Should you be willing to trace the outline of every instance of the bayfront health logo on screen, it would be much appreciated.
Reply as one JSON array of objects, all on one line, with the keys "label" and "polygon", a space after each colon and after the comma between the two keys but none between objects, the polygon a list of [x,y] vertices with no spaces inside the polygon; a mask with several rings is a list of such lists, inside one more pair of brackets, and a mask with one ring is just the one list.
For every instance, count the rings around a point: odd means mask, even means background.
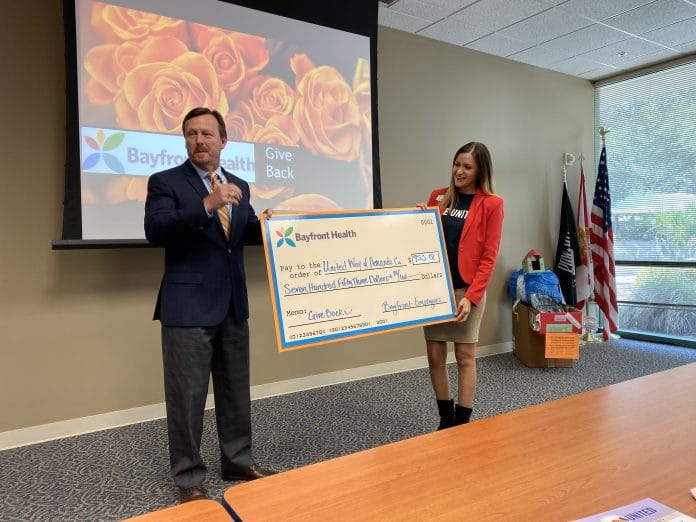
[{"label": "bayfront health logo on screen", "polygon": [[[174,167],[183,163],[188,159],[183,136],[87,127],[81,127],[81,163],[83,172],[107,174],[121,174],[149,176],[155,172]],[[254,144],[228,141],[221,153],[220,162],[223,168],[248,182],[255,182]]]},{"label": "bayfront health logo on screen", "polygon": [[82,171],[89,171],[97,166],[102,162],[109,169],[115,173],[120,174],[125,174],[123,164],[117,156],[110,152],[116,150],[122,143],[125,136],[123,132],[115,132],[107,135],[102,129],[98,129],[93,135],[83,134],[83,157],[81,167]]}]

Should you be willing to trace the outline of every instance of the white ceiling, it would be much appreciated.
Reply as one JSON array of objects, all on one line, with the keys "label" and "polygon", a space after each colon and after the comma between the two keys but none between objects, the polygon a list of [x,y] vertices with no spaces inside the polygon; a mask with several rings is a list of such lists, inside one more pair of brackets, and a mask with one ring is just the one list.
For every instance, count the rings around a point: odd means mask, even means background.
[{"label": "white ceiling", "polygon": [[690,55],[696,53],[696,0],[387,0],[379,0],[379,25],[388,27],[591,80],[613,76],[622,72]]}]

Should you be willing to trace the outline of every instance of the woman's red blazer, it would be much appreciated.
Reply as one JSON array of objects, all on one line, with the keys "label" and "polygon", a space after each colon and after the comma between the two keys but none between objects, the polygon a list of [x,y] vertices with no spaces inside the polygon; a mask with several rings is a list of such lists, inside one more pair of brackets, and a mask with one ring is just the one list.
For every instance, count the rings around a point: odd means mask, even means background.
[{"label": "woman's red blazer", "polygon": [[[504,202],[500,196],[492,194],[486,194],[478,190],[473,199],[460,238],[458,252],[458,269],[463,280],[470,284],[465,295],[474,305],[478,305],[491,279],[497,258],[501,236],[504,211]],[[448,188],[441,188],[432,192],[427,206],[437,206]]]}]

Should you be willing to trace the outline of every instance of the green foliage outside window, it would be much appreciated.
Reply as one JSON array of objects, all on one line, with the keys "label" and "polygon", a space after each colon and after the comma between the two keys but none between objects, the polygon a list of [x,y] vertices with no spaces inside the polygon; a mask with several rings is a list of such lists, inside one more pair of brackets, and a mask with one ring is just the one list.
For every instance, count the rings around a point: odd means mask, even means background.
[{"label": "green foliage outside window", "polygon": [[[696,337],[696,308],[686,308],[682,306],[667,305],[653,306],[630,304],[623,304],[619,309],[619,322],[621,329],[643,331],[658,332],[667,335],[673,335],[685,337]],[[696,306],[696,285],[690,283],[689,278],[681,271],[672,270],[668,271],[645,268],[637,275],[632,293],[637,296],[650,296],[652,303],[681,303],[688,306]]]}]

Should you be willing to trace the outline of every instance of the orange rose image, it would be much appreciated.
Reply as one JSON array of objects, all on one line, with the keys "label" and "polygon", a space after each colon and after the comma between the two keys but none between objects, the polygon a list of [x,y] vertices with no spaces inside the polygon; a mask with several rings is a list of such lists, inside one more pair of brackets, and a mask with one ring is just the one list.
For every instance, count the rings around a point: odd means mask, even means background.
[{"label": "orange rose image", "polygon": [[148,178],[145,176],[133,176],[130,181],[127,188],[126,195],[128,200],[135,201],[145,202],[147,194],[147,186]]},{"label": "orange rose image", "polygon": [[291,117],[286,115],[278,115],[270,118],[265,126],[256,125],[247,133],[245,141],[250,141],[258,143],[282,145],[285,146],[296,146],[299,139],[298,134]]},{"label": "orange rose image", "polygon": [[198,53],[186,52],[170,62],[152,62],[137,66],[126,75],[121,88],[115,99],[114,104],[118,124],[123,128],[172,133],[179,133],[182,119],[187,112],[196,106],[207,106],[217,110],[224,116],[228,110],[228,103],[220,86],[214,69],[208,60]]},{"label": "orange rose image", "polygon": [[86,89],[88,100],[95,105],[111,103],[123,82],[127,73],[138,65],[154,61],[161,62],[171,61],[189,50],[181,40],[170,37],[153,37],[141,42],[128,41],[120,44],[107,44],[95,46],[84,56],[84,67],[91,76]]},{"label": "orange rose image", "polygon": [[97,203],[97,197],[94,191],[91,187],[87,187],[84,183],[81,190],[81,201],[83,205],[92,205]]},{"label": "orange rose image", "polygon": [[134,42],[126,42],[120,45],[110,44],[94,46],[86,55],[84,61],[85,68],[91,77],[86,86],[86,92],[88,99],[91,103],[99,105],[111,103],[125,75],[134,65],[135,57],[140,50],[140,46]]},{"label": "orange rose image", "polygon": [[91,23],[95,30],[106,43],[118,43],[131,40],[139,41],[151,36],[172,36],[188,43],[188,36],[187,25],[185,21],[117,6],[101,4],[96,3],[93,8],[91,18]]},{"label": "orange rose image", "polygon": [[237,109],[228,113],[225,117],[225,121],[228,139],[232,141],[246,141],[248,133],[250,132],[254,125],[254,116],[248,104],[244,102],[241,102],[237,104]]},{"label": "orange rose image", "polygon": [[249,100],[250,107],[254,113],[256,122],[264,123],[270,118],[277,115],[290,115],[294,106],[296,95],[294,91],[287,83],[276,77],[255,76],[245,83],[242,93],[242,98]]},{"label": "orange rose image", "polygon": [[147,191],[147,182],[148,178],[145,176],[119,176],[111,180],[105,189],[104,198],[105,202],[112,204],[121,203],[127,201],[136,201],[145,202]]},{"label": "orange rose image", "polygon": [[250,184],[250,191],[253,200],[265,200],[266,204],[271,200],[278,198],[286,199],[293,195],[295,191],[295,187],[286,185],[279,186],[273,185],[261,185],[258,183]]},{"label": "orange rose image", "polygon": [[372,182],[373,178],[372,157],[372,138],[371,115],[371,92],[369,62],[363,58],[359,58],[357,62],[352,85],[358,104],[361,114],[362,145],[358,163],[359,164],[362,181],[365,188],[365,200],[364,204],[368,207],[373,205],[373,189]]},{"label": "orange rose image", "polygon": [[256,74],[268,64],[269,54],[264,38],[248,34],[209,28],[196,24],[192,24],[192,31],[197,46],[201,52],[213,65],[218,72],[220,83],[230,100],[236,99],[246,79]]},{"label": "orange rose image", "polygon": [[371,94],[370,77],[369,62],[363,58],[359,58],[357,63],[355,73],[353,80],[353,90],[360,110],[362,122],[362,141],[367,154],[371,155],[372,145],[371,110]]},{"label": "orange rose image", "polygon": [[130,181],[129,177],[123,176],[113,177],[104,189],[103,198],[104,202],[111,204],[117,204],[128,200],[127,192]]},{"label": "orange rose image", "polygon": [[342,76],[335,68],[328,66],[315,67],[306,55],[302,54],[291,57],[291,67],[296,76],[298,98],[292,115],[303,144],[315,154],[327,156],[346,161],[354,161],[359,156],[361,139],[361,114],[354,92]]},{"label": "orange rose image", "polygon": [[369,62],[363,58],[359,58],[356,65],[356,68],[353,80],[353,88],[361,113],[370,115],[371,111],[371,104],[370,77]]},{"label": "orange rose image", "polygon": [[315,212],[329,210],[341,210],[341,208],[336,202],[329,198],[320,194],[302,194],[283,201],[277,204],[276,209],[286,211],[300,211]]}]

